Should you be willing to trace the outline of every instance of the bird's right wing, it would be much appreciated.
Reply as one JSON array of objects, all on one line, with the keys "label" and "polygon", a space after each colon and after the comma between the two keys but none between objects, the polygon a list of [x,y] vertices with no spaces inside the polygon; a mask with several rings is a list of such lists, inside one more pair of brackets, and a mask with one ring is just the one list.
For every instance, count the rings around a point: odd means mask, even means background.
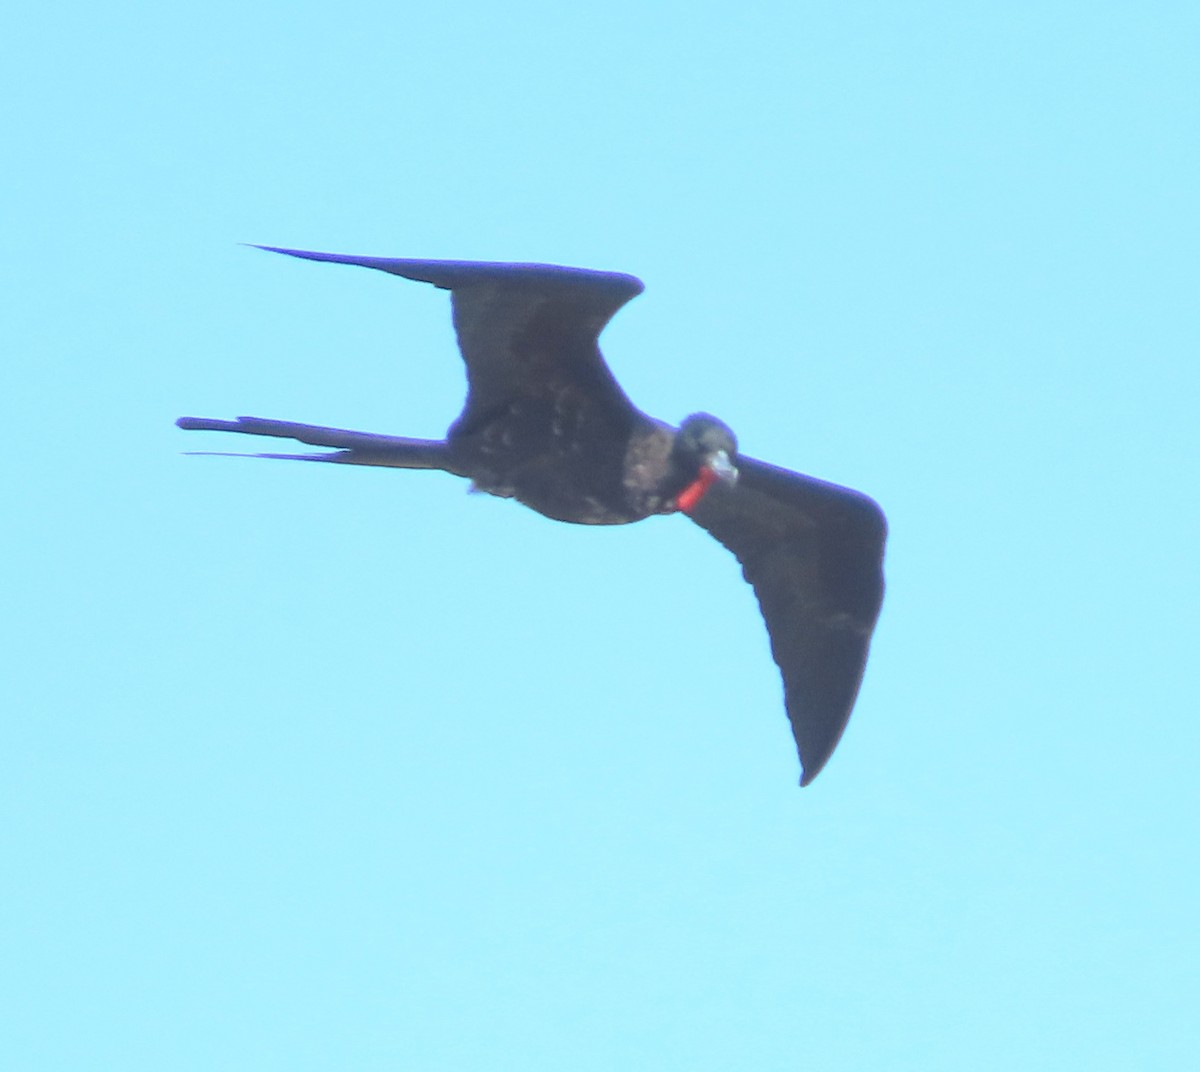
[{"label": "bird's right wing", "polygon": [[257,247],[299,258],[368,267],[451,291],[454,326],[468,376],[468,397],[459,425],[471,425],[516,400],[558,402],[564,390],[593,408],[623,418],[636,411],[602,358],[598,344],[599,333],[619,308],[644,289],[641,281],[629,275],[547,265],[402,259],[322,253],[269,247]]},{"label": "bird's right wing", "polygon": [[773,657],[783,674],[786,706],[802,765],[802,785],[807,785],[825,765],[842,735],[858,692],[883,594],[882,562],[887,528],[883,514],[872,500],[856,492],[741,456],[737,460],[739,475],[736,485],[715,484],[691,511],[690,516],[739,558],[746,580],[753,586],[769,633]]}]

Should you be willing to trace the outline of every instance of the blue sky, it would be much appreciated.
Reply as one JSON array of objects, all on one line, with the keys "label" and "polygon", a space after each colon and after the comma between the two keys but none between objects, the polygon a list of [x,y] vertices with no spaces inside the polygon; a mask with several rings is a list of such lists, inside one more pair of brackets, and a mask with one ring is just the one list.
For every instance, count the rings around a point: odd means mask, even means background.
[{"label": "blue sky", "polygon": [[[926,3],[296,5],[45,4],[10,17],[3,38],[3,456],[0,891],[1,1065],[15,1069],[1012,1069],[1195,1068],[1197,1057],[1195,610],[1198,592],[1198,31],[1194,4]],[[702,408],[723,416],[751,455],[868,491],[889,513],[888,595],[856,715],[827,770],[803,792],[765,634],[733,558],[681,517],[598,531],[555,524],[440,475],[182,456],[222,440],[176,431],[175,416],[246,413],[418,436],[439,436],[458,411],[464,386],[444,293],[374,273],[265,256],[240,241],[397,256],[540,261],[633,272],[647,284],[602,338],[609,363],[639,406],[670,421]]]}]

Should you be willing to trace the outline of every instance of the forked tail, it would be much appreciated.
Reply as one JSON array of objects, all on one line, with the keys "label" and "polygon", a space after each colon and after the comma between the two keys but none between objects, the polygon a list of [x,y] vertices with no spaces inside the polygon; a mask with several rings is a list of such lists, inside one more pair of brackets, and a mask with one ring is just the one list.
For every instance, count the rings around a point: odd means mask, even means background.
[{"label": "forked tail", "polygon": [[331,448],[335,453],[289,454],[262,453],[249,455],[254,457],[413,469],[437,469],[460,475],[452,464],[448,447],[444,441],[405,438],[254,417],[243,416],[230,421],[210,418],[182,417],[176,421],[177,426],[186,430],[219,431],[291,439],[308,445]]}]

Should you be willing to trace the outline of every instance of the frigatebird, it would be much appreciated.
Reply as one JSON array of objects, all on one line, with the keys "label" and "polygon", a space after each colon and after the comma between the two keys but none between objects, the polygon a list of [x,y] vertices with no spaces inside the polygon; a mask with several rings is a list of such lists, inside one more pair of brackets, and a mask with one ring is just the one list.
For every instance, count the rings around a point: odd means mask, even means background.
[{"label": "frigatebird", "polygon": [[556,521],[598,525],[632,523],[656,514],[684,513],[735,554],[758,599],[784,686],[785,701],[807,786],[825,765],[844,731],[858,692],[883,594],[882,563],[887,524],[877,503],[857,492],[740,455],[735,436],[725,424],[705,412],[688,416],[677,429],[638,410],[620,387],[599,352],[598,336],[617,310],[644,289],[641,281],[630,275],[538,264],[376,258],[259,246],[264,250],[310,260],[372,268],[450,291],[454,327],[469,381],[465,406],[443,440],[420,440],[251,417],[228,420],[181,417],[178,427],[292,439],[333,453],[255,455],[259,457],[443,471],[469,479],[477,490],[513,499]]}]

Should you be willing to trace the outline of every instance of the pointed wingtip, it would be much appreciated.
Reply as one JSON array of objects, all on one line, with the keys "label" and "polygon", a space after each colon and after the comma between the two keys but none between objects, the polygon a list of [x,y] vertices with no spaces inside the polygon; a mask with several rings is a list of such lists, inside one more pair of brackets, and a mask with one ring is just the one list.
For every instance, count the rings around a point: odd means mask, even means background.
[{"label": "pointed wingtip", "polygon": [[799,784],[801,788],[806,787],[811,784],[824,769],[832,755],[832,748],[829,753],[813,762],[806,763],[801,759],[801,775]]},{"label": "pointed wingtip", "polygon": [[643,291],[645,285],[636,277],[622,273],[529,262],[505,262],[408,259],[319,252],[242,242],[245,247],[312,261],[357,266],[381,271],[448,290],[474,283],[492,281],[514,282],[523,280],[544,286],[583,285],[590,289],[600,287],[610,293],[607,312],[611,316],[622,304]]},{"label": "pointed wingtip", "polygon": [[251,243],[239,243],[244,247],[296,257],[316,260],[325,259],[334,255],[325,254],[309,251]]},{"label": "pointed wingtip", "polygon": [[387,270],[385,266],[388,262],[383,258],[322,252],[264,245],[252,243],[240,243],[245,247],[307,260],[327,263],[346,264],[355,266],[381,268]]}]

